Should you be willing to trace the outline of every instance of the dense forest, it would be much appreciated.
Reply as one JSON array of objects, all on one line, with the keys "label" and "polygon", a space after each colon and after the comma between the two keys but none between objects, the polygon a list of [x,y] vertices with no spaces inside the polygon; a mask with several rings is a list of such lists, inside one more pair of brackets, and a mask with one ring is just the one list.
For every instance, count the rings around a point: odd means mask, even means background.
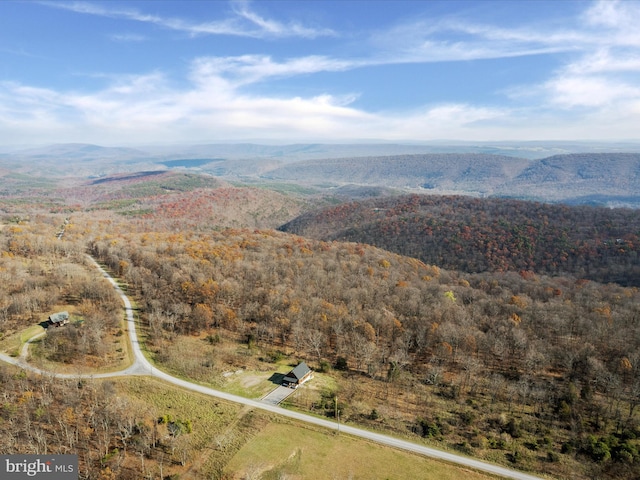
[{"label": "dense forest", "polygon": [[123,277],[139,295],[147,324],[149,345],[157,361],[173,372],[215,384],[221,370],[247,366],[247,357],[230,354],[211,360],[210,352],[185,356],[185,344],[180,338],[209,338],[213,346],[223,337],[263,350],[262,356],[293,355],[306,359],[319,371],[333,370],[340,379],[338,392],[327,392],[315,399],[302,400],[298,407],[333,413],[333,395],[339,394],[344,421],[363,422],[417,436],[427,437],[474,455],[492,459],[501,457],[524,468],[564,476],[634,477],[640,474],[637,450],[640,427],[636,414],[640,396],[639,294],[638,290],[568,278],[551,278],[528,272],[460,274],[361,244],[315,241],[272,231],[227,230],[215,233],[149,233],[110,235],[92,240],[89,251]]},{"label": "dense forest", "polygon": [[[373,220],[390,226],[385,237],[396,242],[386,250],[358,242],[316,240],[269,229],[226,228],[212,219],[193,228],[197,196],[208,192],[197,183],[192,190],[136,197],[137,205],[155,205],[152,212],[123,213],[118,183],[102,182],[115,197],[96,196],[93,204],[77,203],[68,211],[53,205],[49,212],[28,203],[7,205],[0,230],[0,279],[0,350],[17,356],[22,332],[61,308],[71,311],[70,327],[53,331],[31,348],[31,363],[58,371],[74,372],[121,368],[128,361],[119,300],[84,255],[88,252],[118,277],[136,303],[145,348],[159,367],[173,374],[225,389],[225,372],[241,370],[273,372],[279,364],[306,360],[319,375],[316,385],[302,389],[287,402],[290,407],[332,417],[338,409],[341,420],[496,462],[561,478],[636,478],[640,476],[640,294],[637,288],[588,280],[587,275],[615,275],[636,268],[637,217],[634,211],[541,205],[527,202],[410,196],[343,204],[315,215],[308,236],[337,232],[347,219],[365,232]],[[0,421],[8,433],[0,440],[3,452],[79,452],[83,478],[135,478],[140,471],[184,472],[203,447],[212,460],[207,472],[214,478],[224,478],[224,464],[265,421],[258,416],[233,421],[239,410],[209,419],[176,408],[182,397],[150,396],[161,387],[143,388],[144,382],[57,381],[4,367]],[[455,253],[431,241],[441,263],[389,252],[404,239],[413,247],[434,236]],[[476,262],[476,272],[448,269],[442,263],[455,258]],[[242,429],[246,433],[203,438],[205,428]],[[223,185],[221,191],[204,196],[203,209],[217,196],[243,195]],[[256,217],[263,215],[255,188],[245,198],[254,198]],[[415,237],[403,237],[401,227],[414,227]],[[489,256],[477,253],[481,234]],[[52,404],[60,413],[52,422]]]},{"label": "dense forest", "polygon": [[343,204],[308,213],[282,226],[281,230],[323,240],[337,240],[367,243],[449,269],[475,273],[490,271],[531,271],[542,274],[569,275],[601,282],[614,282],[624,285],[640,286],[640,214],[638,210],[580,206],[573,207],[504,199],[481,199],[468,197],[411,195],[407,196],[380,198]]}]

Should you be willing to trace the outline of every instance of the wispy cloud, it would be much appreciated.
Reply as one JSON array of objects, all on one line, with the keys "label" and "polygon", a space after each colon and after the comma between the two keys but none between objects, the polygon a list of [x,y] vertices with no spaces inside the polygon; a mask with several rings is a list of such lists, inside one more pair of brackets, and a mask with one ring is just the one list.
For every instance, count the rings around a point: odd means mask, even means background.
[{"label": "wispy cloud", "polygon": [[636,2],[615,0],[598,0],[583,13],[582,18],[586,24],[592,27],[603,29],[602,33],[607,33],[609,34],[598,38],[598,42],[611,45],[640,47],[640,29],[638,29],[638,18],[640,18],[640,3]]},{"label": "wispy cloud", "polygon": [[226,82],[237,87],[272,79],[324,72],[333,72],[349,70],[364,65],[367,61],[360,60],[338,59],[325,56],[308,56],[289,59],[279,62],[267,55],[241,55],[243,56],[220,57],[202,57],[197,59],[192,63],[191,76],[194,81],[200,84],[206,82]]},{"label": "wispy cloud", "polygon": [[5,47],[0,47],[0,52],[12,55],[21,57],[38,58],[43,58],[40,56],[32,53],[21,47],[17,48],[12,48],[4,46]]},{"label": "wispy cloud", "polygon": [[579,107],[602,107],[633,99],[640,99],[640,88],[623,82],[596,76],[574,76],[560,75],[545,84],[551,100],[554,104],[568,108]]},{"label": "wispy cloud", "polygon": [[475,23],[460,19],[444,19],[436,21],[426,20],[420,18],[399,24],[387,30],[378,32],[371,37],[371,42],[381,54],[386,52],[386,58],[398,62],[445,62],[494,59],[577,51],[590,36],[577,31],[567,30],[542,32],[527,28],[516,28],[510,29]]},{"label": "wispy cloud", "polygon": [[112,34],[108,37],[113,41],[125,43],[132,43],[143,42],[147,40],[147,37],[139,34],[131,33],[118,33],[116,34]]},{"label": "wispy cloud", "polygon": [[335,35],[332,29],[307,27],[297,22],[285,23],[263,17],[250,8],[250,3],[246,1],[240,1],[232,2],[232,15],[227,18],[202,22],[195,22],[180,18],[148,14],[136,9],[123,9],[86,2],[54,2],[48,1],[43,3],[49,7],[67,10],[82,14],[124,19],[139,22],[152,24],[161,27],[186,33],[193,36],[206,35],[225,35],[260,38],[279,37],[295,37],[312,38]]},{"label": "wispy cloud", "polygon": [[[397,140],[456,139],[481,140],[493,139],[636,138],[640,127],[640,36],[632,20],[640,17],[640,3],[604,1],[588,5],[583,15],[567,25],[540,30],[531,26],[497,27],[458,18],[428,22],[422,19],[404,23],[369,37],[369,53],[360,57],[309,55],[280,59],[272,55],[203,56],[190,60],[183,78],[176,82],[161,71],[105,77],[109,84],[100,90],[88,92],[37,88],[17,83],[0,83],[0,141],[25,142],[32,136],[53,141],[71,140],[138,143],[165,141],[241,140],[252,137],[284,141],[367,138]],[[255,84],[325,72],[340,72],[365,67],[410,63],[465,61],[558,53],[559,66],[541,81],[527,85],[512,85],[509,91],[511,103],[506,106],[458,101],[416,106],[410,110],[374,111],[354,102],[360,93],[334,94],[329,86],[323,94],[308,96],[264,93],[267,88],[252,88]],[[331,31],[270,19],[256,13],[248,2],[233,2],[229,17],[209,22],[196,23],[83,2],[47,4],[85,14],[115,17],[153,24],[192,35],[223,34],[262,38],[330,36]]]},{"label": "wispy cloud", "polygon": [[200,141],[211,138],[221,141],[261,138],[284,141],[324,139],[329,141],[368,138],[400,140],[410,138],[453,138],[458,131],[470,128],[473,122],[490,119],[505,114],[500,111],[466,105],[451,104],[420,108],[412,112],[367,112],[352,105],[353,97],[325,94],[306,97],[281,97],[243,93],[237,84],[208,72],[202,73],[201,65],[193,65],[191,86],[187,89],[170,89],[163,75],[158,73],[114,79],[106,89],[89,94],[41,89],[13,83],[0,84],[0,121],[2,136],[19,142],[29,140],[20,136],[26,131],[44,141],[60,141],[80,138],[100,143],[111,141],[138,143],[158,141]]},{"label": "wispy cloud", "polygon": [[[539,83],[526,85],[512,85],[504,90],[508,97],[530,106],[527,114],[518,109],[518,115],[528,117],[530,126],[535,112],[559,111],[558,117],[568,124],[582,125],[585,132],[599,129],[610,133],[615,130],[611,125],[617,125],[620,132],[632,136],[633,128],[640,128],[639,108],[640,102],[640,32],[636,21],[640,16],[640,3],[609,0],[600,0],[587,5],[582,15],[559,26],[527,25],[510,28],[477,23],[459,17],[434,20],[414,19],[377,34],[371,40],[394,62],[446,62],[506,58],[542,54],[563,54],[556,56],[564,62]],[[540,116],[540,122],[549,123],[549,119]]]},{"label": "wispy cloud", "polygon": [[331,29],[310,27],[303,25],[298,22],[283,23],[272,19],[268,19],[258,14],[250,8],[250,3],[246,0],[238,0],[233,2],[234,8],[234,12],[240,17],[246,20],[257,27],[260,31],[265,32],[276,37],[295,37],[314,38],[324,36],[334,36],[336,33]]}]

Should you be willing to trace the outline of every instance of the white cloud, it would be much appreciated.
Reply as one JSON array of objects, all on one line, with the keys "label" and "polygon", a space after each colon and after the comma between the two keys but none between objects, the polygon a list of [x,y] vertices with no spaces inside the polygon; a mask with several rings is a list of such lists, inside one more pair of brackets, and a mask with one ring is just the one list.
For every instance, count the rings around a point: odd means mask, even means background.
[{"label": "white cloud", "polygon": [[490,25],[476,24],[456,18],[436,21],[420,19],[414,19],[373,35],[371,41],[380,52],[386,52],[385,61],[392,63],[410,63],[477,60],[505,58],[574,51],[579,50],[582,44],[593,41],[589,35],[573,30],[542,31],[528,28],[503,28]]},{"label": "white cloud", "polygon": [[540,85],[540,90],[551,106],[556,106],[566,109],[580,109],[591,118],[602,118],[602,126],[622,123],[622,118],[636,127],[640,127],[640,120],[633,112],[640,99],[640,31],[637,26],[637,20],[640,16],[640,2],[596,1],[581,16],[594,40],[593,42],[584,42],[579,53],[551,76],[547,81]]},{"label": "white cloud", "polygon": [[640,47],[640,29],[638,29],[638,18],[640,18],[640,3],[633,1],[605,0],[599,0],[586,10],[583,17],[587,25],[601,29],[602,37],[598,38],[599,42],[607,44],[623,45]]},{"label": "white cloud", "polygon": [[241,17],[247,20],[256,26],[262,31],[277,37],[295,37],[314,38],[322,36],[334,36],[336,32],[327,28],[316,28],[304,26],[297,22],[291,22],[287,24],[271,19],[267,19],[261,16],[249,8],[249,2],[246,0],[239,0],[234,2],[234,11]]},{"label": "white cloud", "polygon": [[[352,97],[337,97],[329,94],[307,97],[282,98],[244,94],[238,91],[228,82],[223,89],[216,89],[206,82],[194,82],[188,90],[172,90],[167,88],[162,75],[156,73],[137,77],[127,75],[103,90],[93,94],[67,93],[12,84],[3,84],[0,88],[0,104],[10,107],[8,112],[0,111],[1,141],[21,142],[28,139],[15,137],[17,131],[28,126],[29,134],[44,141],[92,141],[100,143],[114,139],[121,143],[140,143],[158,141],[221,141],[261,138],[283,141],[296,141],[300,139],[348,140],[355,138],[401,139],[454,137],[461,127],[466,128],[474,122],[495,116],[496,112],[464,105],[441,105],[412,112],[367,112],[351,106]],[[13,111],[32,112],[20,118],[12,116]],[[162,90],[162,96],[148,92]]]},{"label": "white cloud", "polygon": [[[639,4],[606,1],[591,5],[582,17],[584,25],[567,26],[546,31],[522,27],[508,29],[454,20],[427,23],[421,20],[394,28],[371,38],[376,47],[368,57],[338,58],[325,55],[307,55],[279,60],[270,55],[257,54],[217,57],[211,56],[192,59],[186,74],[187,86],[177,87],[160,71],[136,75],[105,76],[110,84],[101,90],[86,92],[55,90],[14,83],[0,83],[0,143],[21,143],[37,137],[40,142],[82,141],[123,143],[228,141],[261,138],[284,142],[373,138],[392,141],[442,139],[491,140],[633,138],[640,129],[640,43],[634,43],[638,34],[630,20]],[[266,88],[252,89],[254,84],[323,72],[339,72],[366,66],[502,58],[562,51],[564,64],[537,84],[511,86],[511,106],[486,105],[481,103],[455,102],[419,106],[409,111],[373,111],[355,106],[359,92],[336,96],[328,87],[324,94],[305,97],[269,94]],[[222,34],[269,37],[328,35],[333,32],[272,20],[255,13],[246,2],[233,3],[233,16],[218,21],[197,23],[145,14],[138,11],[101,7],[92,3],[78,2],[52,5],[86,14],[110,16],[148,23],[193,34]]]},{"label": "white cloud", "polygon": [[193,22],[181,18],[169,17],[144,13],[138,10],[128,8],[122,9],[111,7],[105,7],[94,3],[84,2],[54,2],[48,1],[42,3],[50,7],[67,10],[82,14],[124,19],[137,22],[148,23],[173,30],[185,32],[190,35],[227,35],[259,38],[278,37],[297,37],[312,38],[335,35],[331,29],[307,27],[296,22],[286,23],[262,17],[251,9],[247,1],[234,1],[233,16],[217,20],[201,22]]},{"label": "white cloud", "polygon": [[600,48],[584,55],[576,61],[571,63],[566,66],[565,71],[574,75],[584,75],[597,73],[618,72],[640,72],[640,51],[637,49],[630,49],[626,48],[613,50],[610,48]]},{"label": "white cloud", "polygon": [[554,79],[546,84],[550,93],[552,103],[566,107],[598,107],[610,105],[624,101],[630,98],[636,98],[640,99],[640,88],[627,84],[600,77],[590,76],[563,76]]}]

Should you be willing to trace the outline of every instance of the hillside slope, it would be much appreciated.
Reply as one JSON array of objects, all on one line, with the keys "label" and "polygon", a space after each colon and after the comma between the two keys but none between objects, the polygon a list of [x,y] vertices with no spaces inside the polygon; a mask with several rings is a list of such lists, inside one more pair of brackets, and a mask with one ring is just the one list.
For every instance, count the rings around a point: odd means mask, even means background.
[{"label": "hillside slope", "polygon": [[557,155],[534,162],[515,177],[512,182],[515,191],[522,191],[552,200],[572,200],[576,203],[598,203],[603,196],[609,196],[612,200],[617,197],[621,203],[625,202],[624,197],[628,197],[627,202],[640,203],[640,155],[628,153],[606,154],[581,154]]},{"label": "hillside slope", "polygon": [[569,274],[588,279],[640,286],[640,212],[636,210],[587,207],[572,207],[502,199],[480,199],[456,196],[430,196],[412,195],[349,203],[305,214],[282,226],[280,230],[322,240],[342,240],[367,243],[449,269],[469,272],[527,270],[551,274]]},{"label": "hillside slope", "polygon": [[474,154],[433,154],[351,158],[298,162],[279,167],[263,174],[265,178],[286,180],[312,184],[328,184],[341,185],[352,183],[363,185],[407,188],[430,193],[505,197],[569,203],[588,203],[615,206],[640,206],[640,195],[637,188],[640,183],[640,153],[585,153],[581,154],[558,155],[538,160],[534,160],[498,155]]},{"label": "hillside slope", "polygon": [[263,176],[275,179],[317,182],[352,183],[370,185],[381,185],[389,187],[403,187],[442,190],[458,190],[488,194],[528,166],[531,162],[521,158],[481,154],[429,154],[423,155],[385,156],[342,159],[330,159],[315,161],[299,162],[278,168],[267,173]]},{"label": "hillside slope", "polygon": [[149,352],[165,371],[203,383],[220,382],[221,372],[272,370],[272,362],[287,356],[305,360],[319,375],[291,401],[297,408],[332,417],[337,407],[344,422],[363,423],[374,429],[391,429],[402,436],[425,437],[448,448],[560,478],[639,478],[637,387],[640,376],[638,349],[638,289],[525,273],[462,275],[362,244],[315,241],[271,231],[233,230],[202,233],[146,232],[113,236],[90,242],[90,251],[114,271],[125,265],[125,282],[138,294],[142,323],[147,326]]}]

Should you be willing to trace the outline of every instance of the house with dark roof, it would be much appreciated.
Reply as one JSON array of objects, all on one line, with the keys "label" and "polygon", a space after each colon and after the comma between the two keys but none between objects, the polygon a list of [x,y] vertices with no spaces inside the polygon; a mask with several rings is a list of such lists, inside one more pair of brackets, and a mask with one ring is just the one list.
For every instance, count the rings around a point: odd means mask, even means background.
[{"label": "house with dark roof", "polygon": [[67,311],[62,311],[49,316],[47,321],[48,325],[58,327],[65,324],[69,323],[69,315]]},{"label": "house with dark roof", "polygon": [[304,361],[303,361],[292,370],[283,378],[282,385],[291,388],[296,388],[301,385],[308,380],[312,378],[312,371]]}]

